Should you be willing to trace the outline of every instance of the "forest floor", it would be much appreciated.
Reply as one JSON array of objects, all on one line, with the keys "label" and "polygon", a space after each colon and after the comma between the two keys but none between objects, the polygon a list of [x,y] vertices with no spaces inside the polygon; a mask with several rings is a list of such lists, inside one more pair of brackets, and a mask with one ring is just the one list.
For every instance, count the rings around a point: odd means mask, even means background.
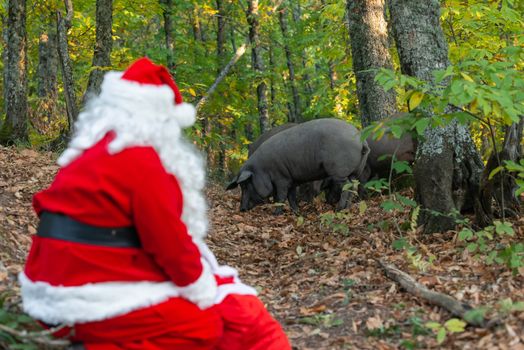
[{"label": "forest floor", "polygon": [[[243,213],[238,212],[240,191],[225,192],[221,186],[210,185],[208,191],[212,228],[208,241],[220,262],[237,267],[244,282],[256,287],[260,297],[274,316],[281,322],[295,349],[500,349],[524,350],[524,312],[515,302],[524,300],[524,268],[514,274],[502,265],[487,265],[466,250],[454,231],[431,235],[409,230],[402,237],[417,249],[418,254],[410,254],[404,249],[399,249],[400,229],[410,222],[409,210],[386,214],[380,206],[380,197],[368,199],[365,206],[354,204],[335,219],[330,207],[317,198],[312,204],[301,204],[302,218],[287,212],[281,216],[272,216],[273,206],[265,205]],[[20,302],[16,276],[21,269],[30,244],[30,235],[36,232],[37,219],[31,208],[31,195],[49,184],[58,168],[55,164],[55,155],[31,150],[0,147],[0,294],[5,299],[3,308],[16,309]],[[452,317],[449,313],[407,293],[385,275],[378,263],[378,258],[392,263],[429,288],[448,294],[475,307],[488,306],[487,318],[500,318],[501,324],[491,329],[467,327],[464,331],[448,335],[441,345],[437,343],[436,334],[423,326],[430,321],[443,323]],[[524,240],[524,217],[513,223],[516,240]]]}]

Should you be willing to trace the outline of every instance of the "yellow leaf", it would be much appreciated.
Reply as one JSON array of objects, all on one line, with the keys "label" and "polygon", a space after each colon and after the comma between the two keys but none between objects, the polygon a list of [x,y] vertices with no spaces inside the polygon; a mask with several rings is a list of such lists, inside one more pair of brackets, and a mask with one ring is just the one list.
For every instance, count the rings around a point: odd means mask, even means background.
[{"label": "yellow leaf", "polygon": [[411,96],[409,99],[408,105],[410,110],[412,110],[416,108],[422,101],[424,97],[424,93],[417,91],[415,91]]},{"label": "yellow leaf", "polygon": [[190,94],[191,95],[194,97],[196,97],[196,92],[193,90],[195,89],[189,88],[188,91]]},{"label": "yellow leaf", "polygon": [[464,79],[465,80],[469,82],[474,82],[474,81],[470,76],[465,73],[462,72],[460,73],[461,75]]}]

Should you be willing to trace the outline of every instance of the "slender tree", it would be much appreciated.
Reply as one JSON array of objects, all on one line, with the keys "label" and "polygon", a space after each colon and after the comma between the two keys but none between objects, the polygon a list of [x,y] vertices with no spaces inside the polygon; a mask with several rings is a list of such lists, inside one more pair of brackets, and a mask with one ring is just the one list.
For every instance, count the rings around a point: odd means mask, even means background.
[{"label": "slender tree", "polygon": [[[217,12],[216,16],[217,22],[217,75],[218,77],[224,68],[226,59],[225,55],[226,53],[225,49],[226,39],[226,13],[223,0],[216,0]],[[224,176],[226,165],[225,155],[226,149],[226,142],[224,137],[227,133],[223,121],[218,119],[217,126],[223,136],[219,141],[218,167],[220,176]],[[225,117],[223,114],[221,119]]]},{"label": "slender tree", "polygon": [[175,42],[173,36],[173,20],[172,16],[173,12],[173,0],[159,0],[163,7],[164,29],[165,33],[166,57],[167,67],[174,76],[176,65],[174,51],[175,53]]},{"label": "slender tree", "polygon": [[64,18],[59,10],[57,13],[57,26],[58,52],[63,83],[68,121],[68,125],[66,131],[66,135],[71,133],[78,114],[78,110],[76,102],[75,91],[73,76],[72,66],[69,54],[67,32],[71,25],[71,21],[73,17],[73,5],[72,0],[64,0],[66,11],[66,15]]},{"label": "slender tree", "polygon": [[92,63],[92,69],[90,73],[86,91],[84,98],[84,103],[89,95],[93,94],[97,95],[100,91],[100,87],[103,79],[104,71],[111,66],[110,56],[112,49],[112,10],[113,0],[96,0],[96,38]]},{"label": "slender tree", "polygon": [[[419,217],[419,223],[424,225],[424,231],[428,233],[445,231],[454,227],[455,223],[452,213],[464,209],[473,207],[478,194],[479,181],[483,166],[481,159],[473,143],[467,126],[454,122],[442,127],[428,127],[425,132],[424,139],[418,144],[417,157],[414,171],[416,186],[416,199],[424,209]],[[439,22],[440,4],[438,0],[421,1],[413,0],[390,0],[389,6],[393,32],[398,49],[402,72],[431,83],[434,81],[432,71],[445,68],[449,65],[448,56],[448,46]]]},{"label": "slender tree", "polygon": [[26,20],[26,0],[8,0],[8,6],[7,31],[7,57],[5,69],[4,82],[6,110],[6,118],[0,130],[0,143],[5,144],[11,144],[17,141],[28,141],[27,114],[27,43]]},{"label": "slender tree", "polygon": [[56,112],[57,88],[57,69],[58,65],[56,28],[53,21],[48,24],[39,39],[39,59],[37,69],[37,95],[40,101],[40,113],[41,113],[44,125],[48,125],[50,123]]},{"label": "slender tree", "polygon": [[279,21],[282,34],[284,41],[284,48],[286,56],[286,61],[288,69],[289,75],[289,84],[291,89],[293,100],[293,113],[291,113],[292,118],[290,118],[289,122],[298,122],[301,120],[301,116],[300,97],[296,82],[295,73],[295,69],[294,64],[292,59],[292,55],[289,43],[289,35],[287,21],[287,12],[285,8],[279,11]]},{"label": "slender tree", "polygon": [[392,89],[387,92],[375,80],[376,71],[381,68],[392,68],[391,60],[388,48],[388,40],[387,25],[384,15],[384,0],[347,0],[347,10],[349,21],[349,30],[351,41],[353,68],[356,78],[357,93],[362,125],[366,126],[375,121],[381,120],[397,112],[395,91]]},{"label": "slender tree", "polygon": [[[301,81],[302,79],[306,107],[309,108],[310,104],[313,94],[313,88],[311,82],[310,76],[308,72],[307,65],[308,57],[305,49],[300,50],[300,55],[302,66],[302,70]],[[301,14],[302,16],[301,0],[300,0],[290,2],[292,9],[292,17],[296,28],[299,28],[301,24]],[[295,35],[301,35],[300,31],[296,31]]]},{"label": "slender tree", "polygon": [[[248,0],[247,19],[249,26],[249,36],[252,47],[252,65],[256,73],[261,76],[264,74],[264,67],[259,32],[260,28],[258,6],[258,0]],[[262,133],[270,129],[267,96],[267,84],[261,79],[257,86],[257,95],[259,116],[260,132]]]}]

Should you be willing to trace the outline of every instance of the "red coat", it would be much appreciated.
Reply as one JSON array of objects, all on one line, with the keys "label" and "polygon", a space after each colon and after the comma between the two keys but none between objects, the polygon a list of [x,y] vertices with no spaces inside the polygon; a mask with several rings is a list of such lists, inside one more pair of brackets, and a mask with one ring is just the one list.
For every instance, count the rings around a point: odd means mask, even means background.
[{"label": "red coat", "polygon": [[[182,192],[174,176],[166,172],[155,150],[151,147],[131,147],[113,155],[108,153],[107,145],[113,138],[110,134],[85,152],[76,160],[61,169],[50,187],[34,196],[33,205],[38,214],[45,211],[65,214],[78,221],[99,227],[121,227],[136,226],[142,244],[142,248],[120,248],[104,247],[34,236],[24,273],[20,275],[24,308],[32,316],[47,323],[77,323],[98,321],[117,316],[145,307],[158,304],[172,297],[183,297],[204,308],[224,299],[229,292],[217,294],[217,285],[215,277],[221,281],[232,283],[238,280],[234,269],[219,266],[213,255],[201,241],[197,247],[181,219],[183,204]],[[237,282],[233,288],[242,294],[255,294],[254,289]],[[206,259],[202,257],[200,249],[206,250]]]}]

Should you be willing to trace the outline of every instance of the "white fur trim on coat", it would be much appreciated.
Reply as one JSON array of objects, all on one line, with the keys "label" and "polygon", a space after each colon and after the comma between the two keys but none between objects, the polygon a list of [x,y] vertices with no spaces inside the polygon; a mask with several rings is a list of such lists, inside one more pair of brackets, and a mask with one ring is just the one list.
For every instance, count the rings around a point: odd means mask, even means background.
[{"label": "white fur trim on coat", "polygon": [[203,273],[197,281],[187,287],[179,287],[170,282],[115,282],[93,283],[75,287],[55,286],[45,282],[31,280],[22,272],[19,276],[24,311],[32,317],[49,324],[71,324],[99,321],[123,315],[132,311],[159,304],[173,297],[182,297],[191,301],[203,309],[211,306],[216,302],[217,292],[216,281],[206,262]]},{"label": "white fur trim on coat", "polygon": [[122,74],[118,72],[110,72],[105,75],[100,94],[88,102],[86,109],[79,114],[75,127],[75,133],[67,148],[57,161],[60,166],[66,166],[99,141],[110,131],[114,131],[117,137],[107,146],[110,153],[115,154],[129,147],[138,146],[152,146],[158,154],[166,171],[176,176],[183,194],[183,203],[182,220],[193,238],[205,238],[208,229],[207,206],[203,192],[205,180],[204,160],[199,151],[182,136],[182,127],[189,125],[194,114],[188,104],[173,104],[173,91],[166,86],[150,86],[120,79]]}]

